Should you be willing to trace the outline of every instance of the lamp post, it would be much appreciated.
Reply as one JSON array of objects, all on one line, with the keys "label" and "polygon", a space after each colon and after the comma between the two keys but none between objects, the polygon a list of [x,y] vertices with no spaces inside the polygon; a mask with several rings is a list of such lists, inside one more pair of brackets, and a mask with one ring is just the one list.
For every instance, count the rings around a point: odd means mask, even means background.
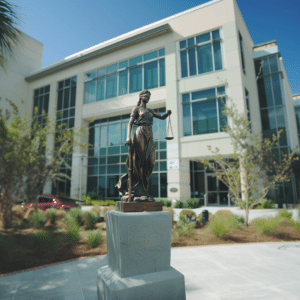
[{"label": "lamp post", "polygon": [[83,155],[79,155],[79,156],[81,159],[80,174],[80,184],[79,199],[79,203],[81,209],[81,202],[80,200],[83,200],[81,199],[82,197],[82,181],[83,165],[83,160],[85,156]]}]

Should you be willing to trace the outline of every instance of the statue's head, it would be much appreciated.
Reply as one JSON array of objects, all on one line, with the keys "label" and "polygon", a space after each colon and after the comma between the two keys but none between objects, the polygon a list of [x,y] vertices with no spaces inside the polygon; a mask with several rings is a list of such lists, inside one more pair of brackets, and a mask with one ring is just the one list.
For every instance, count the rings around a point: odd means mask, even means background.
[{"label": "statue's head", "polygon": [[143,96],[144,97],[147,96],[148,98],[149,99],[151,95],[150,91],[146,90],[144,90],[140,92],[139,96],[139,100],[137,105],[139,106],[141,104],[141,100]]},{"label": "statue's head", "polygon": [[142,90],[144,91],[140,92],[139,96],[140,98],[144,96],[148,96],[150,99],[151,94],[150,91],[146,90]]}]

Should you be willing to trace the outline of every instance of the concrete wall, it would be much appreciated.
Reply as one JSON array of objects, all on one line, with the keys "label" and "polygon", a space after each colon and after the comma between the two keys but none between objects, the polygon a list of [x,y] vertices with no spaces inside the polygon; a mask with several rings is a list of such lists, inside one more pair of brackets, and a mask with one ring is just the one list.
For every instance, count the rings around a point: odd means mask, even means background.
[{"label": "concrete wall", "polygon": [[[13,101],[19,108],[21,117],[28,113],[32,114],[32,106],[28,106],[28,86],[24,78],[31,72],[37,69],[41,68],[43,46],[41,43],[24,33],[21,33],[20,42],[13,50],[12,56],[6,56],[7,61],[5,66],[5,70],[0,69],[0,98],[1,96],[0,106],[3,110],[7,109],[11,109],[10,105],[4,100],[7,98]],[[20,103],[23,99],[27,103],[25,104]]]}]

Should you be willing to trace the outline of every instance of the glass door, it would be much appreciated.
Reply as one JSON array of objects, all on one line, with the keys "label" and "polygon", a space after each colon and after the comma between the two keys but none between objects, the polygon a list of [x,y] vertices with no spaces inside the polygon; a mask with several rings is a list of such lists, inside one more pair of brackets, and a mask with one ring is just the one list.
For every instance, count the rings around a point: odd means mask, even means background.
[{"label": "glass door", "polygon": [[213,174],[206,174],[206,182],[207,186],[206,190],[207,192],[207,205],[218,205],[218,196],[217,181],[216,177],[213,177]]},{"label": "glass door", "polygon": [[207,204],[210,205],[228,205],[228,187],[222,182],[218,180],[217,179],[214,175],[215,174],[206,174],[206,184],[207,200]]}]

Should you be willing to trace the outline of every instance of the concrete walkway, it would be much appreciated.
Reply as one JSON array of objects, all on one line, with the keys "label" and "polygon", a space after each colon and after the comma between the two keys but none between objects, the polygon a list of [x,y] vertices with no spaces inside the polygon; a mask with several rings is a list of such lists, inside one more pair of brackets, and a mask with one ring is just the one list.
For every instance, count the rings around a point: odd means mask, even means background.
[{"label": "concrete walkway", "polygon": [[[220,299],[225,300],[249,299],[292,300],[300,300],[300,242],[284,242],[280,243],[265,243],[188,247],[171,249],[171,265],[185,276],[186,294],[188,300]],[[8,276],[0,277],[0,300],[40,300],[44,299],[63,300],[97,300],[97,270],[108,262],[105,256],[80,259],[74,261],[36,269]],[[151,299],[150,295],[145,295],[145,299]]]}]

